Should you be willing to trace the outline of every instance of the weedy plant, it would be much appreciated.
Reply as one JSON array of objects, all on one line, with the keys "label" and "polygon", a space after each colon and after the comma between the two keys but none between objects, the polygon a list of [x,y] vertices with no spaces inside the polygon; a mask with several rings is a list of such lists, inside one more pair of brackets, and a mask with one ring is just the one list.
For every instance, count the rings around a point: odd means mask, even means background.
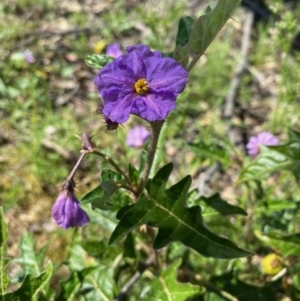
[{"label": "weedy plant", "polygon": [[[63,271],[49,263],[44,267],[47,245],[36,255],[34,241],[30,235],[23,235],[20,245],[21,256],[13,261],[22,265],[22,277],[9,278],[6,269],[9,262],[5,255],[8,233],[1,209],[0,236],[0,276],[1,299],[7,301],[24,300],[116,300],[176,300],[180,301],[215,300],[296,300],[299,296],[299,223],[294,223],[299,204],[290,200],[300,196],[293,190],[280,199],[275,191],[278,172],[288,172],[286,179],[300,181],[300,133],[290,128],[288,143],[282,143],[270,132],[262,132],[250,138],[245,147],[251,158],[243,156],[235,148],[236,142],[232,133],[234,125],[232,120],[233,114],[229,95],[226,104],[224,125],[227,129],[228,137],[212,137],[205,139],[205,132],[200,140],[190,138],[180,142],[189,149],[181,162],[165,162],[164,147],[167,143],[165,135],[171,125],[169,118],[178,119],[178,126],[186,124],[181,120],[179,109],[186,110],[186,115],[194,113],[189,107],[180,103],[180,95],[188,88],[191,72],[240,2],[239,0],[220,0],[197,19],[186,17],[180,18],[174,49],[170,54],[152,50],[145,44],[129,45],[123,54],[116,43],[107,48],[107,55],[97,54],[87,56],[86,64],[98,71],[93,81],[100,97],[97,113],[102,115],[107,135],[124,126],[132,114],[139,125],[128,131],[126,143],[140,157],[137,162],[124,164],[112,153],[108,154],[86,129],[79,138],[82,144],[81,153],[74,167],[61,185],[61,190],[52,209],[53,220],[63,229],[76,228],[74,234],[91,235],[94,239],[86,241],[75,235],[70,239],[68,258],[64,266],[68,271]],[[239,167],[239,175],[236,182],[239,192],[236,203],[226,201],[221,195],[226,189],[226,185],[221,186],[221,192],[208,195],[205,186],[216,171],[228,168],[234,161]],[[106,165],[101,171],[100,183],[79,200],[74,177],[82,163],[94,156]],[[203,162],[209,166],[197,185],[192,185],[192,176],[187,174]],[[30,65],[36,60],[31,52],[24,50],[23,56]],[[178,167],[184,174],[179,181],[173,174]],[[64,279],[54,291],[52,284],[55,278]],[[241,68],[251,68],[244,61]],[[242,73],[238,67],[235,79]],[[288,16],[286,22],[291,23],[292,16]],[[243,115],[243,104],[239,103],[240,108]],[[271,182],[264,185],[268,176]],[[97,225],[86,232],[93,223]]]}]

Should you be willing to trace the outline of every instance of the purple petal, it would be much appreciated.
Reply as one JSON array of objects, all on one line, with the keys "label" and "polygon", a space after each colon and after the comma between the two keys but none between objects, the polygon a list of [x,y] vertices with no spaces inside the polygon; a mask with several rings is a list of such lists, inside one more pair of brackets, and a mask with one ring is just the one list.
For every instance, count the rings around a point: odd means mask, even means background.
[{"label": "purple petal", "polygon": [[155,63],[148,59],[147,66],[147,75],[146,77],[149,82],[151,90],[160,91],[160,90],[165,91],[171,92],[177,95],[183,91],[188,80],[187,78],[188,72],[180,65],[174,60],[169,58],[162,58],[160,61]]},{"label": "purple petal", "polygon": [[277,145],[279,144],[279,140],[272,134],[268,132],[262,132],[255,136],[250,137],[249,141],[246,146],[246,147],[248,154],[254,157],[255,157],[259,154],[261,146],[262,145],[272,146]]},{"label": "purple petal", "polygon": [[59,226],[65,229],[72,227],[83,226],[90,222],[89,218],[85,211],[81,208],[80,204],[76,197],[70,192],[62,191],[58,197],[52,209],[52,214],[53,218]]},{"label": "purple petal", "polygon": [[143,126],[136,126],[129,131],[127,135],[126,144],[131,147],[138,148],[144,145],[147,140],[148,140],[150,136],[150,132]]},{"label": "purple petal", "polygon": [[112,122],[116,122],[120,124],[125,122],[128,120],[133,104],[135,100],[136,96],[134,93],[130,93],[126,92],[125,93],[121,93],[117,95],[111,92],[110,94],[108,93],[103,93],[103,99],[105,100],[104,104],[103,113],[105,117],[109,118]]},{"label": "purple petal", "polygon": [[176,96],[172,94],[165,93],[151,93],[145,96],[140,96],[136,98],[131,110],[131,114],[137,115],[151,122],[156,121],[164,120],[167,116],[169,112],[175,109],[176,105]]},{"label": "purple petal", "polygon": [[115,43],[108,45],[106,50],[106,54],[112,57],[117,58],[121,56],[122,54],[122,52],[120,48],[119,44]]}]

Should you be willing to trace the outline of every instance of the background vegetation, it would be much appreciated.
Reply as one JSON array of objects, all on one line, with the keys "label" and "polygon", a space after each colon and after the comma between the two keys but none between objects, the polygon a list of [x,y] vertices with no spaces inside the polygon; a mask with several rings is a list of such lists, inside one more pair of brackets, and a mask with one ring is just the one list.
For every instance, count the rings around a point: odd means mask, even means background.
[{"label": "background vegetation", "polygon": [[[197,19],[213,1],[159,1],[111,0],[107,1],[5,0],[0,3],[0,203],[4,210],[9,233],[7,257],[16,259],[8,265],[9,276],[13,279],[10,289],[15,290],[14,283],[29,272],[36,276],[50,259],[55,267],[50,286],[44,289],[38,300],[52,300],[56,294],[59,300],[110,300],[108,296],[119,291],[137,268],[138,262],[146,258],[147,250],[144,241],[148,239],[141,230],[136,237],[136,248],[129,248],[123,243],[107,248],[109,237],[116,224],[115,214],[121,203],[112,211],[94,211],[86,206],[93,223],[82,229],[61,230],[52,222],[51,209],[62,183],[77,160],[81,143],[76,137],[86,128],[99,148],[124,166],[131,162],[136,167],[143,152],[128,148],[125,144],[127,131],[138,121],[134,118],[114,132],[106,132],[101,115],[96,114],[99,97],[92,81],[97,71],[85,65],[86,55],[105,52],[105,47],[112,42],[119,43],[124,51],[127,45],[143,43],[167,53],[173,50],[179,18],[188,15]],[[268,20],[254,20],[251,29],[251,40],[246,70],[240,82],[232,120],[237,141],[233,146],[228,136],[228,120],[224,116],[224,109],[233,77],[242,58],[241,46],[244,33],[243,24],[247,14],[244,7],[239,7],[193,70],[186,90],[180,95],[177,108],[169,117],[158,162],[160,168],[169,161],[175,165],[169,184],[175,183],[188,173],[193,177],[193,188],[202,189],[206,195],[222,191],[222,198],[245,209],[249,217],[223,217],[202,204],[205,221],[210,228],[256,253],[252,257],[230,261],[205,258],[177,243],[162,251],[166,265],[173,263],[174,274],[179,266],[177,278],[180,282],[189,282],[206,287],[206,293],[192,300],[300,300],[299,283],[300,267],[299,263],[300,199],[299,187],[292,174],[286,171],[276,173],[255,181],[240,183],[236,182],[242,171],[253,159],[247,156],[245,146],[251,136],[263,131],[270,131],[279,138],[282,144],[288,142],[288,129],[300,130],[298,119],[300,99],[300,80],[299,24],[300,6],[278,0],[265,1],[272,13]],[[107,164],[90,156],[81,167],[77,176],[77,195],[82,196],[98,184],[101,171]],[[129,300],[148,300],[147,283],[155,272],[145,274],[131,290]],[[98,266],[97,270],[71,298],[67,283],[72,284],[85,276],[83,270]],[[215,163],[219,167],[203,184],[203,178]],[[268,253],[278,257],[275,266],[270,267]],[[26,61],[28,51],[32,53],[34,61]],[[179,257],[184,258],[180,265],[174,260]],[[285,268],[282,276],[273,277]],[[60,281],[67,279],[71,279],[60,285]]]}]

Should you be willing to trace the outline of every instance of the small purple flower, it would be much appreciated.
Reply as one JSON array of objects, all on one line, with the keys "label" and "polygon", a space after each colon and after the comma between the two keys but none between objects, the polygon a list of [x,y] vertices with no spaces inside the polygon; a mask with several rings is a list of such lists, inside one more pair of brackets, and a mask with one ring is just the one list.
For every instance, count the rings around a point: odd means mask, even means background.
[{"label": "small purple flower", "polygon": [[151,134],[150,133],[144,126],[137,126],[129,130],[129,131],[127,135],[126,144],[131,147],[135,148],[139,148],[142,147],[149,138]]},{"label": "small purple flower", "polygon": [[255,157],[259,154],[261,145],[274,146],[279,144],[279,140],[272,134],[268,132],[262,132],[255,136],[250,137],[249,141],[246,146],[246,147],[248,154],[254,157]]},{"label": "small purple flower", "polygon": [[119,44],[115,43],[108,45],[106,50],[106,54],[114,58],[117,58],[121,56],[122,54],[122,52],[120,48]]},{"label": "small purple flower", "polygon": [[129,114],[135,114],[151,122],[164,120],[170,112],[176,108],[176,98],[184,89],[188,80],[188,72],[177,62],[173,58],[162,57],[162,53],[158,51],[152,52],[146,44],[126,47],[128,54],[124,54],[104,67],[95,78],[94,82],[103,98],[103,114],[113,122],[122,123],[126,122],[129,118]]},{"label": "small purple flower", "polygon": [[31,64],[35,62],[35,59],[32,52],[29,50],[24,50],[22,53],[26,61]]},{"label": "small purple flower", "polygon": [[52,209],[52,214],[53,218],[58,225],[63,228],[66,229],[70,227],[76,227],[83,226],[90,222],[90,220],[87,214],[81,207],[79,202],[74,194],[74,187],[75,185],[73,180],[67,180],[63,185],[62,190],[57,199]]}]

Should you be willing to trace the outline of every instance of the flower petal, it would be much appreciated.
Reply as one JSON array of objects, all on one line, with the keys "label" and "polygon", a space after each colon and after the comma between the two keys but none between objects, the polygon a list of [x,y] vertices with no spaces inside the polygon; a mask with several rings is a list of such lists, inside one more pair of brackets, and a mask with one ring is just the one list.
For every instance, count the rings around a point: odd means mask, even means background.
[{"label": "flower petal", "polygon": [[87,214],[81,207],[79,202],[75,196],[70,192],[62,191],[58,197],[52,209],[52,214],[53,218],[60,227],[66,229],[70,227],[83,226],[90,222],[90,220]]},{"label": "flower petal", "polygon": [[169,112],[175,109],[176,105],[176,97],[172,94],[164,92],[159,93],[151,93],[145,96],[138,96],[135,100],[130,113],[135,114],[151,122],[156,121],[164,120],[167,116]]},{"label": "flower petal", "polygon": [[146,78],[150,85],[150,90],[161,91],[168,91],[177,94],[181,93],[184,89],[188,79],[187,80],[188,73],[183,67],[174,60],[170,58],[163,58],[155,63],[153,59],[145,60],[145,64],[147,72]]},{"label": "flower petal", "polygon": [[113,122],[116,122],[120,124],[125,122],[127,121],[136,97],[137,97],[136,94],[132,93],[128,93],[128,90],[124,93],[114,94],[112,90],[110,94],[107,90],[107,93],[103,93],[103,99],[105,100],[104,105],[103,111],[103,115],[108,118]]}]

